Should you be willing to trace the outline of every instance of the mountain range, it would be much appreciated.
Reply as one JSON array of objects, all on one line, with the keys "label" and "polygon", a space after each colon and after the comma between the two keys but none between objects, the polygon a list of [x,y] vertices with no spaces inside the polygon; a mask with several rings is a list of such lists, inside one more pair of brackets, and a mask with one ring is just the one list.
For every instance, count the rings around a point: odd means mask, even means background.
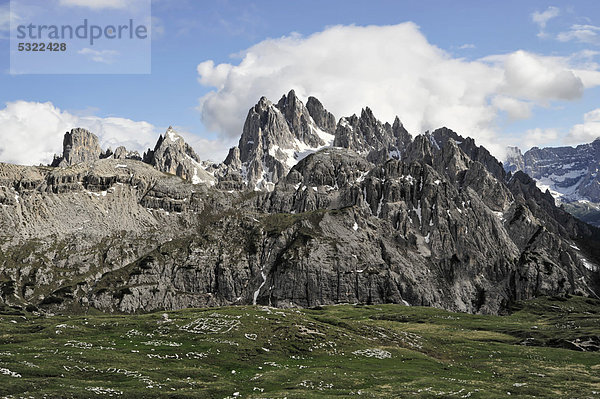
[{"label": "mountain range", "polygon": [[539,188],[543,191],[547,190],[566,210],[583,220],[600,228],[600,137],[591,143],[572,147],[541,148],[535,147],[522,154],[517,147],[509,147],[508,156],[504,164],[507,171],[521,170],[535,179]]},{"label": "mountain range", "polygon": [[[473,140],[444,127],[412,138],[398,117],[391,123],[381,123],[367,106],[358,114],[337,119],[313,96],[304,104],[292,90],[275,103],[263,97],[249,110],[238,145],[232,148],[222,164],[203,161],[172,127],[143,155],[124,149],[102,150],[94,133],[77,128],[64,135],[63,152],[50,166],[23,166],[0,163],[0,304],[47,312],[78,312],[92,309],[128,313],[222,305],[257,304],[286,307],[347,303],[398,303],[431,306],[462,312],[502,314],[516,301],[538,296],[575,294],[596,297],[600,290],[600,230],[572,216],[557,204],[550,191],[541,191],[534,179],[557,170],[527,154],[504,165]],[[567,185],[585,165],[574,164],[553,182]],[[597,152],[597,146],[595,141],[586,153]],[[543,149],[537,159],[551,157]]]}]

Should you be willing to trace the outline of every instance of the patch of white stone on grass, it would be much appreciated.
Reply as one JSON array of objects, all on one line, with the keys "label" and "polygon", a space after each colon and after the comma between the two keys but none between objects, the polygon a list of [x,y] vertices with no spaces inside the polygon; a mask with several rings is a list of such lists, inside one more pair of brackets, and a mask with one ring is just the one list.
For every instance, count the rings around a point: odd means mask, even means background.
[{"label": "patch of white stone on grass", "polygon": [[390,352],[383,350],[375,348],[371,349],[357,350],[351,353],[357,356],[362,356],[372,358],[382,359],[391,358],[392,356]]},{"label": "patch of white stone on grass", "polygon": [[121,391],[110,388],[96,387],[87,387],[86,390],[92,392],[97,395],[106,395],[111,397],[117,395],[123,395],[123,392]]},{"label": "patch of white stone on grass", "polygon": [[150,346],[161,346],[178,347],[182,345],[181,343],[174,342],[170,341],[158,340],[152,340],[154,341],[150,341],[142,342],[142,344]]},{"label": "patch of white stone on grass", "polygon": [[317,390],[321,391],[326,389],[330,389],[334,388],[332,383],[327,383],[323,381],[321,381],[317,384],[309,380],[304,380],[298,384],[298,386],[306,388],[313,390]]},{"label": "patch of white stone on grass", "polygon": [[17,373],[12,371],[7,368],[0,368],[0,374],[15,378],[20,378],[22,377],[21,374]]},{"label": "patch of white stone on grass", "polygon": [[70,340],[63,345],[65,346],[82,349],[89,349],[93,347],[93,344],[80,341]]},{"label": "patch of white stone on grass", "polygon": [[109,367],[105,369],[97,368],[91,365],[89,365],[82,367],[78,365],[62,365],[63,369],[68,373],[72,372],[76,372],[83,373],[81,372],[91,373],[97,375],[108,375],[115,374],[120,375],[140,381],[145,384],[147,389],[158,388],[163,387],[158,383],[154,381],[149,377],[145,375],[138,371],[130,370],[119,368],[113,367]]},{"label": "patch of white stone on grass", "polygon": [[230,332],[230,331],[239,327],[241,323],[238,317],[215,313],[211,313],[208,317],[201,317],[185,325],[180,327],[180,330],[196,334],[224,334]]},{"label": "patch of white stone on grass", "polygon": [[182,358],[177,354],[170,355],[168,354],[163,355],[157,354],[147,354],[147,357],[151,359],[156,358],[156,359],[165,360],[179,360]]},{"label": "patch of white stone on grass", "polygon": [[201,352],[189,352],[185,354],[188,359],[202,359],[207,357],[208,355],[207,353]]}]

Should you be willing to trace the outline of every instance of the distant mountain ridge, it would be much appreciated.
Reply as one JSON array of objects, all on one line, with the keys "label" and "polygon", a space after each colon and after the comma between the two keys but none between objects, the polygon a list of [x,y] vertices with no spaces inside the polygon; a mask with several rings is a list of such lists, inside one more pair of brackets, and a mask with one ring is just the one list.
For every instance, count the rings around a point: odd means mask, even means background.
[{"label": "distant mountain ridge", "polygon": [[111,312],[135,312],[217,305],[258,304],[287,307],[343,303],[399,303],[430,306],[475,313],[504,313],[512,302],[543,295],[577,294],[596,297],[600,291],[600,231],[555,206],[554,197],[539,190],[534,180],[521,171],[509,172],[485,148],[445,127],[412,138],[397,117],[393,124],[379,122],[367,106],[359,116],[336,118],[316,99],[309,99],[306,107],[292,90],[275,104],[263,97],[249,111],[239,142],[220,165],[202,161],[172,128],[160,136],[154,148],[140,157],[126,150],[102,151],[90,131],[69,131],[58,167],[34,167],[0,164],[0,303],[50,312],[86,311],[92,308]]},{"label": "distant mountain ridge", "polygon": [[522,154],[518,148],[514,147],[509,148],[508,156],[504,165],[507,171],[522,170],[536,180],[538,187],[543,191],[548,190],[559,203],[563,204],[565,208],[583,220],[600,227],[600,137],[591,143],[580,145],[576,147],[559,147],[541,148],[535,147]]}]

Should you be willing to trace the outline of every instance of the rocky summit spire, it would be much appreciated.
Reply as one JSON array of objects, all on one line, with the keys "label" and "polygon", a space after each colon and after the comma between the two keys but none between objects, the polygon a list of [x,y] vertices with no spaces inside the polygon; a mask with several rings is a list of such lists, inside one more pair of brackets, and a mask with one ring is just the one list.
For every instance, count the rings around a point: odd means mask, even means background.
[{"label": "rocky summit spire", "polygon": [[[303,103],[296,95],[295,91],[291,90],[287,95],[282,96],[278,103],[274,104],[263,96],[256,105],[249,110],[238,146],[236,151],[232,149],[224,163],[227,167],[239,169],[242,176],[250,186],[259,189],[269,189],[290,171],[292,167],[305,156],[333,143],[333,135],[329,134],[319,127]],[[323,109],[326,114],[330,114]]]},{"label": "rocky summit spire", "polygon": [[86,129],[80,128],[75,128],[68,132],[65,133],[63,141],[63,152],[62,156],[58,157],[55,156],[52,166],[57,166],[64,167],[83,162],[93,161],[99,159],[102,152],[99,142],[98,137]]},{"label": "rocky summit spire", "polygon": [[336,127],[337,123],[334,115],[326,110],[322,104],[317,98],[310,96],[307,102],[306,107],[314,121],[320,129],[330,134],[335,134]]},{"label": "rocky summit spire", "polygon": [[296,95],[295,90],[290,90],[287,96],[285,95],[280,99],[276,106],[283,115],[288,124],[290,131],[295,138],[303,142],[311,147],[316,147],[323,146],[325,143],[321,137],[320,138],[317,132],[317,126],[310,115],[308,110]]},{"label": "rocky summit spire", "polygon": [[351,149],[366,156],[368,160],[376,162],[384,161],[391,158],[396,159],[400,159],[406,148],[410,143],[412,139],[410,135],[403,126],[397,116],[392,126],[388,123],[383,123],[377,120],[370,108],[366,107],[361,112],[360,118],[354,115],[340,119],[335,132],[334,146]]},{"label": "rocky summit spire", "polygon": [[145,153],[143,158],[144,162],[150,164],[162,172],[176,175],[195,184],[204,183],[211,185],[215,184],[215,178],[205,170],[206,168],[201,162],[200,158],[195,152],[173,128],[169,126],[164,135],[160,136],[155,146],[154,150],[149,150]]}]

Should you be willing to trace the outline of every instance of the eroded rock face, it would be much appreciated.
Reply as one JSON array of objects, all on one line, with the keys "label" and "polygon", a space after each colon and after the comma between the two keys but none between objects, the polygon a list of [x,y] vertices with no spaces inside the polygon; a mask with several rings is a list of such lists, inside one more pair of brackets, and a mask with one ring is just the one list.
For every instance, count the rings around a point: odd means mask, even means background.
[{"label": "eroded rock face", "polygon": [[73,165],[82,162],[91,162],[100,158],[102,151],[97,136],[85,129],[81,128],[75,128],[65,134],[63,142],[63,153],[61,157],[54,157],[53,166],[58,166],[63,167]]},{"label": "eroded rock face", "polygon": [[[318,125],[313,120],[308,110],[298,98],[292,89],[287,96],[285,95],[280,99],[276,106],[282,113],[294,138],[307,145],[312,148],[325,146],[326,142],[318,135],[317,129]],[[327,112],[325,109],[321,112]]]},{"label": "eroded rock face", "polygon": [[[29,167],[0,164],[0,281],[6,289],[0,290],[0,302],[17,306],[33,305],[43,310],[66,311],[95,308],[107,311],[133,312],[233,304],[267,304],[284,307],[348,303],[401,303],[477,313],[503,313],[511,302],[540,295],[580,294],[594,296],[599,290],[600,232],[557,208],[550,193],[542,193],[525,173],[506,174],[486,149],[446,128],[411,138],[398,121],[390,126],[377,121],[369,110],[353,121],[341,120],[335,135],[346,122],[356,130],[347,135],[346,147],[309,148],[309,153],[282,168],[269,190],[255,191],[252,183],[264,170],[262,164],[272,156],[274,166],[284,164],[274,151],[310,139],[315,116],[290,93],[275,106],[264,98],[251,110],[239,145],[231,150],[224,165],[207,165],[188,152],[182,138],[168,132],[145,158],[150,164],[122,157],[101,159],[61,168]],[[216,184],[191,184],[186,179],[197,164],[214,175]],[[399,153],[397,159],[388,153],[393,146]],[[368,150],[354,151],[362,142]],[[326,127],[321,118],[318,128]]]}]

